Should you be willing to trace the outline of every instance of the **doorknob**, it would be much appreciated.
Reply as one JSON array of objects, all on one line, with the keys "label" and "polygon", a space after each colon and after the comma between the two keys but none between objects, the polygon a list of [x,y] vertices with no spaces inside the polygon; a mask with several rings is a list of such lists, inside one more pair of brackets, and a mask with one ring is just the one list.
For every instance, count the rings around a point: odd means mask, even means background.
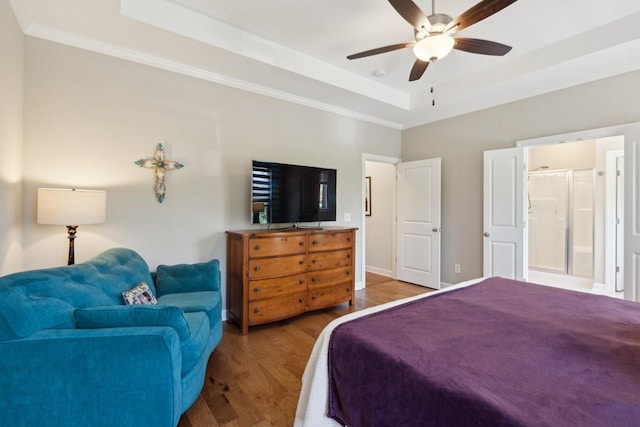
[{"label": "doorknob", "polygon": [[490,233],[488,232],[484,232],[484,237],[490,237]]},{"label": "doorknob", "polygon": [[438,228],[434,227],[433,229],[432,227],[432,232],[439,232],[440,230],[440,228]]}]

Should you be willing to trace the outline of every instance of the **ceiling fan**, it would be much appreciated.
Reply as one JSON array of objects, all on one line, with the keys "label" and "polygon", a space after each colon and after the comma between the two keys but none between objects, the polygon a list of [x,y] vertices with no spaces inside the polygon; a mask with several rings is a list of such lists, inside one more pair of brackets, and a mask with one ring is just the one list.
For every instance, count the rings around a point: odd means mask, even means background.
[{"label": "ceiling fan", "polygon": [[417,58],[410,72],[409,81],[420,80],[430,63],[442,58],[454,49],[478,54],[500,56],[507,54],[512,48],[503,44],[486,40],[470,38],[454,37],[455,33],[491,16],[518,0],[483,0],[478,3],[454,19],[447,15],[435,13],[435,0],[432,0],[432,15],[426,16],[422,11],[412,0],[388,0],[394,9],[410,24],[414,27],[414,41],[395,44],[365,51],[347,56],[351,60],[393,51],[413,46],[413,51]]}]

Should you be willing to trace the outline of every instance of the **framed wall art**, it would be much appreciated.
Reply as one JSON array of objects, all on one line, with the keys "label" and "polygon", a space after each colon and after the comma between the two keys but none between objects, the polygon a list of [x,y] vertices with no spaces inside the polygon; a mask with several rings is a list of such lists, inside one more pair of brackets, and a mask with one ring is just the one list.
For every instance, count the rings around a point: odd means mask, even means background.
[{"label": "framed wall art", "polygon": [[369,176],[365,177],[365,198],[364,202],[365,210],[365,215],[367,216],[371,216],[372,212],[371,207],[371,178],[372,177]]}]

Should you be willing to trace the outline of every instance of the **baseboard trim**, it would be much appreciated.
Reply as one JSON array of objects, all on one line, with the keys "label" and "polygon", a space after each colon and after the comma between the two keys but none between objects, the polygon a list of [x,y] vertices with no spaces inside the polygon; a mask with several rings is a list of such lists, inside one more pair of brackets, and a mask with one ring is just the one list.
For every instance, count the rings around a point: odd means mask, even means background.
[{"label": "baseboard trim", "polygon": [[365,271],[371,273],[381,275],[393,279],[393,276],[392,271],[371,266],[365,266]]}]

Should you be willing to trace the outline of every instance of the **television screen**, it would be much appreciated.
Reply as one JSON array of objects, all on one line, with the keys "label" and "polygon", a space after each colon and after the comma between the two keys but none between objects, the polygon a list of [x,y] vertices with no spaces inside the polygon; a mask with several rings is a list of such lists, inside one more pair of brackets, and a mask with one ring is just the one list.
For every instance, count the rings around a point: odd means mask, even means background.
[{"label": "television screen", "polygon": [[252,164],[252,186],[251,199],[252,213],[251,217],[254,224],[263,224],[336,221],[336,170],[324,168],[258,161],[254,160]]}]

